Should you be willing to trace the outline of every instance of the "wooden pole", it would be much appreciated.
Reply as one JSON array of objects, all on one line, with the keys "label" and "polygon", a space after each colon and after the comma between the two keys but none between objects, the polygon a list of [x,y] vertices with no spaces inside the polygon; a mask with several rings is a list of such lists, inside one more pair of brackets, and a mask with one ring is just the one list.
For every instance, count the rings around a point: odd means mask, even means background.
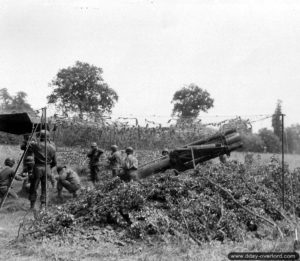
[{"label": "wooden pole", "polygon": [[282,136],[282,206],[284,210],[285,204],[285,185],[284,180],[285,182],[284,173],[284,114],[281,114],[282,124],[282,134],[281,132]]},{"label": "wooden pole", "polygon": [[35,129],[33,124],[33,127],[32,132],[30,137],[28,141],[25,149],[22,155],[14,172],[14,174],[10,182],[7,190],[0,204],[0,210],[4,204],[7,197],[10,189],[12,185],[18,170],[22,161],[23,161],[24,157],[27,152],[34,134],[36,131],[38,125],[37,123]]},{"label": "wooden pole", "polygon": [[47,108],[45,106],[44,111],[44,115],[45,119],[44,117],[45,129],[45,184],[46,182],[45,187],[45,208],[47,208],[47,184],[48,186],[47,177],[47,111],[46,113]]}]

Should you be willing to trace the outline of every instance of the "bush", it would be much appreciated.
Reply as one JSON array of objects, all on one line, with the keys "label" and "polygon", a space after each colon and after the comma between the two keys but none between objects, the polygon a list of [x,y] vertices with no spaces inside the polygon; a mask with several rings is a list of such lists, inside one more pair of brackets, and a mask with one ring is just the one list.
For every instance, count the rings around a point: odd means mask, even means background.
[{"label": "bush", "polygon": [[267,152],[273,153],[277,153],[280,152],[281,143],[279,139],[272,131],[265,128],[259,130],[259,135],[263,141],[265,145],[267,148]]},{"label": "bush", "polygon": [[256,134],[250,133],[244,134],[246,133],[242,133],[241,136],[243,144],[243,148],[242,149],[243,151],[254,152],[263,152],[264,150],[264,143],[260,136]]},{"label": "bush", "polygon": [[[269,164],[264,166],[246,165],[233,162],[228,162],[224,164],[205,164],[199,167],[198,171],[187,171],[181,175],[175,176],[170,172],[153,176],[138,182],[123,183],[118,177],[111,179],[102,179],[95,189],[83,191],[79,198],[60,207],[43,214],[34,221],[35,236],[49,236],[74,229],[80,227],[87,228],[96,226],[103,227],[110,225],[124,236],[136,239],[143,239],[149,236],[188,234],[200,241],[225,240],[237,241],[242,240],[242,236],[250,231],[254,231],[259,227],[264,227],[265,223],[260,216],[274,223],[284,219],[279,210],[281,206],[280,184],[279,165],[275,159]],[[250,214],[244,208],[249,209],[254,214]],[[287,204],[286,209],[291,208],[291,204]],[[298,194],[296,203],[300,200]]]}]

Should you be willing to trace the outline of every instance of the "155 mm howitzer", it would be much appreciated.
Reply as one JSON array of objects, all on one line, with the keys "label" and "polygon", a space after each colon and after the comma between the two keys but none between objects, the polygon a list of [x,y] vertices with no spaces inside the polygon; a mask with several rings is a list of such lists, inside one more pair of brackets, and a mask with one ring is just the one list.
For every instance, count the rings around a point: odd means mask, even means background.
[{"label": "155 mm howitzer", "polygon": [[223,155],[230,155],[230,152],[242,147],[242,143],[241,138],[239,134],[235,129],[230,129],[220,134],[216,134],[204,139],[199,140],[186,145],[182,147],[176,148],[170,152],[169,156],[165,158],[161,158],[156,162],[147,164],[139,169],[137,175],[137,179],[142,179],[154,174],[164,171],[168,169],[174,169],[178,171],[183,171],[194,168],[194,166],[198,164]]}]

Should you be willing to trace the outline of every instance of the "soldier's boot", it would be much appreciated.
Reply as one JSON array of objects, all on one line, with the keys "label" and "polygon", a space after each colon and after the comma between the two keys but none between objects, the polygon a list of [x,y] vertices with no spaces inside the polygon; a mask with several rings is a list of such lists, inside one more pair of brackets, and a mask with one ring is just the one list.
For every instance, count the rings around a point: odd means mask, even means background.
[{"label": "soldier's boot", "polygon": [[36,202],[32,201],[30,203],[30,210],[35,210],[35,203]]},{"label": "soldier's boot", "polygon": [[43,209],[44,211],[46,207],[46,203],[45,202],[41,202],[40,207],[41,212]]},{"label": "soldier's boot", "polygon": [[77,198],[78,196],[78,194],[79,190],[77,190],[73,192],[73,198]]}]

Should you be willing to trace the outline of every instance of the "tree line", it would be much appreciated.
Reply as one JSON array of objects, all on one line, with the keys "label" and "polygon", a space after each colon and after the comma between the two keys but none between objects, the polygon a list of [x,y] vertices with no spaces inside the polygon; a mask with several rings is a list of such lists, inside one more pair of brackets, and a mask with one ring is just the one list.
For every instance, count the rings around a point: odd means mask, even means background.
[{"label": "tree line", "polygon": [[[116,91],[105,82],[102,75],[104,70],[99,67],[78,61],[74,65],[59,70],[49,85],[52,89],[52,93],[47,98],[49,104],[55,105],[57,112],[67,117],[76,116],[80,119],[88,119],[92,120],[105,119],[105,115],[111,114],[113,108],[118,101],[119,97]],[[195,84],[191,84],[184,86],[179,90],[175,92],[171,101],[173,105],[172,116],[177,116],[179,121],[193,123],[201,112],[206,112],[214,106],[214,100],[208,91],[199,87]],[[272,118],[272,124],[273,130],[264,128],[255,133],[251,131],[241,131],[244,144],[244,150],[255,152],[268,152],[275,153],[280,152],[282,140],[281,109],[281,101],[278,101],[275,111]],[[11,95],[5,87],[0,90],[0,113],[27,112],[34,115],[34,110],[27,101],[27,93],[19,91],[16,95]],[[300,153],[300,125],[296,124],[285,128],[283,141],[286,148],[286,152],[293,153]],[[0,136],[0,143],[7,143],[17,142],[19,139],[13,139],[11,135],[4,135],[3,132]],[[82,131],[82,135],[86,135],[86,131]],[[68,140],[68,135],[62,135]]]}]

